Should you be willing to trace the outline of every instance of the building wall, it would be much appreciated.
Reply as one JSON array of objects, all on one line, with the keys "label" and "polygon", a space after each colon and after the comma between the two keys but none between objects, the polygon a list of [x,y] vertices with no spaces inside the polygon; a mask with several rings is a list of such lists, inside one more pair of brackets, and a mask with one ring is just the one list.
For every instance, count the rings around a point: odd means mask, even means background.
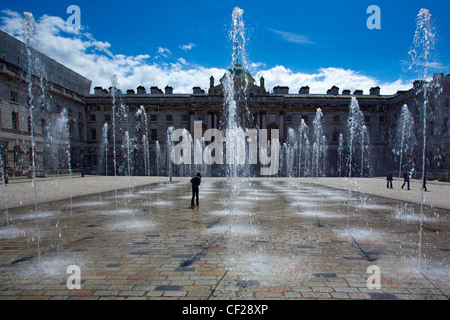
[{"label": "building wall", "polygon": [[[94,94],[89,94],[91,81],[41,54],[36,53],[48,69],[47,75],[44,82],[42,75],[34,74],[32,78],[34,133],[36,144],[36,169],[49,172],[57,170],[67,171],[70,164],[71,169],[85,168],[89,173],[114,174],[114,149],[119,174],[168,174],[169,164],[167,153],[169,142],[167,138],[168,128],[185,129],[193,135],[195,121],[203,121],[202,131],[213,128],[224,130],[226,126],[223,98],[223,84],[215,86],[213,77],[208,94],[196,86],[191,94],[175,94],[169,85],[164,91],[152,86],[148,92],[141,86],[124,94],[120,92],[116,97],[117,104],[113,107],[113,99],[107,90],[96,86]],[[321,121],[327,144],[326,158],[322,159],[321,169],[316,174],[330,176],[348,176],[349,142],[348,115],[352,98],[356,98],[365,118],[365,123],[370,139],[369,147],[365,149],[357,145],[352,156],[352,176],[366,175],[383,176],[389,171],[399,171],[399,157],[392,149],[398,141],[398,129],[401,109],[406,103],[414,117],[417,144],[409,151],[415,171],[420,171],[422,166],[423,124],[424,87],[428,95],[427,101],[425,169],[432,172],[444,172],[450,168],[448,153],[450,140],[448,125],[450,88],[450,76],[437,74],[431,83],[416,82],[413,89],[391,95],[380,95],[380,87],[371,88],[369,95],[357,90],[351,94],[349,90],[340,91],[335,85],[325,94],[309,94],[309,87],[302,87],[298,94],[289,93],[289,87],[276,87],[272,94],[265,91],[263,77],[260,86],[251,84],[249,95],[238,97],[238,112],[242,127],[252,129],[279,129],[281,147],[288,142],[289,132],[297,134],[303,118],[309,130],[308,137],[311,147],[313,143],[313,121],[319,107],[324,115]],[[28,86],[24,61],[19,53],[24,44],[0,31],[0,52],[4,52],[0,59],[0,143],[3,163],[10,176],[28,175],[31,169],[31,154],[30,107],[27,101]],[[306,176],[315,174],[305,170],[304,162],[306,156],[286,146],[280,156],[283,163],[278,175]],[[176,175],[191,175],[193,170],[206,170],[212,175],[226,175],[226,166],[217,165],[208,168],[197,165],[185,166],[174,166]],[[341,158],[338,150],[338,136],[343,135],[345,147]],[[67,126],[57,126],[64,110],[68,115]],[[257,175],[258,166],[251,166],[251,174]],[[109,131],[105,140],[104,132],[105,122]],[[340,159],[343,164],[339,172],[337,163]],[[370,168],[362,159],[369,159]],[[288,164],[288,157],[293,154],[293,159]],[[116,121],[113,127],[113,113]],[[143,107],[144,113],[138,112]]]}]

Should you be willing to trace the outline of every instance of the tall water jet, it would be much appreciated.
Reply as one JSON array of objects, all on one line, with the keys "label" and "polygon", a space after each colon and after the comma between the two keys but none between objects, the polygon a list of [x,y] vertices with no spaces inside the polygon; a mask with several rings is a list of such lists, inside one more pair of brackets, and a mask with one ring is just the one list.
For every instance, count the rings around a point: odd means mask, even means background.
[{"label": "tall water jet", "polygon": [[349,142],[348,140],[349,147],[348,174],[351,179],[354,167],[352,167],[355,153],[355,146],[359,145],[361,148],[361,178],[363,175],[364,161],[364,145],[368,138],[367,133],[367,129],[365,125],[364,116],[362,112],[359,107],[358,100],[353,96],[350,104],[348,122],[347,122],[349,133]]},{"label": "tall water jet", "polygon": [[[426,80],[428,76],[428,71],[435,46],[435,33],[431,21],[431,14],[428,9],[422,8],[416,18],[416,29],[413,41],[413,46],[409,53],[411,60],[410,69],[416,71],[422,79]],[[426,150],[427,116],[428,95],[428,91],[432,92],[430,84],[424,82],[421,88],[423,96],[423,137],[422,160],[422,181],[424,180],[426,168]],[[419,248],[418,267],[420,272],[421,266],[422,232],[423,224],[424,191],[422,188],[421,197],[421,212],[420,219],[419,242]]]},{"label": "tall water jet", "polygon": [[32,44],[36,44],[38,40],[37,30],[33,15],[28,12],[24,12],[24,16],[22,20],[22,26],[23,28],[25,41],[26,67],[27,99],[27,104],[29,108],[31,145],[32,161],[31,168],[32,166],[32,181],[34,193],[34,206],[35,212],[36,236],[38,259],[38,263],[40,263],[41,254],[40,249],[40,233],[38,221],[37,195],[36,176],[36,145],[34,131],[35,126],[34,119],[33,88],[32,75],[34,64],[32,50]]},{"label": "tall water jet", "polygon": [[108,176],[108,134],[108,124],[109,123],[105,122],[102,128],[102,132],[103,142],[102,144],[103,150],[102,154],[104,154],[105,168],[105,176]]},{"label": "tall water jet", "polygon": [[162,171],[161,170],[162,156],[161,149],[158,139],[155,143],[156,155],[156,176],[160,176]]},{"label": "tall water jet", "polygon": [[10,219],[8,207],[7,196],[7,188],[6,186],[7,174],[3,158],[3,151],[4,150],[0,149],[0,158],[1,174],[3,189],[3,194],[4,198],[5,208],[6,222],[8,228]]},{"label": "tall water jet", "polygon": [[173,172],[173,163],[171,158],[173,149],[174,148],[174,144],[172,140],[172,136],[174,129],[172,126],[167,129],[167,146],[166,151],[167,157],[166,162],[167,160],[167,174],[170,182],[171,180],[172,182]]},{"label": "tall water jet", "polygon": [[[301,177],[301,173],[303,170],[303,176],[306,176],[306,174],[307,152],[308,152],[306,142],[308,138],[307,139],[308,129],[309,129],[304,120],[305,119],[301,119],[301,120],[298,131],[298,165],[299,167],[298,172],[298,176]],[[302,162],[303,164],[303,169],[302,166]]]},{"label": "tall water jet", "polygon": [[339,134],[338,141],[338,164],[337,162],[338,168],[338,172],[340,178],[342,175],[342,166],[343,160],[344,142],[343,135],[341,134]]},{"label": "tall water jet", "polygon": [[[223,83],[224,93],[224,105],[226,120],[226,132],[236,132],[240,129],[237,113],[238,103],[237,105],[238,93],[245,99],[248,84],[248,80],[244,72],[243,81],[235,82],[235,68],[239,67],[240,61],[245,71],[247,63],[245,51],[245,39],[243,15],[243,10],[237,7],[235,7],[232,13],[232,27],[230,33],[230,39],[233,45],[232,60],[232,67],[226,72]],[[229,243],[228,247],[229,253],[229,257],[231,258],[233,214],[238,191],[237,180],[237,172],[239,160],[238,158],[239,152],[239,144],[234,141],[229,141],[232,137],[227,134],[227,143],[226,148],[228,171],[228,180],[227,178],[228,191],[229,239]],[[234,87],[238,84],[238,88]]]},{"label": "tall water jet", "polygon": [[323,115],[322,110],[318,107],[313,123],[313,158],[314,174],[316,178],[320,175],[325,175],[324,169],[325,167],[325,163],[326,145],[326,141],[325,137],[323,133],[323,123],[322,125]]},{"label": "tall water jet", "polygon": [[370,142],[369,133],[366,125],[364,124],[361,128],[361,143],[360,147],[361,153],[361,178],[363,178],[365,173],[364,169],[367,168],[369,172],[367,176],[370,176]]},{"label": "tall water jet", "polygon": [[71,154],[71,141],[68,112],[66,108],[62,109],[60,114],[57,117],[54,122],[54,131],[57,132],[64,143],[62,147],[64,151],[61,155],[65,155],[62,162],[60,158],[60,162],[64,163],[64,168],[67,166],[69,173],[69,186],[70,208],[70,214],[72,214],[73,207],[72,198],[73,187],[72,184],[72,170],[71,161],[72,163]]},{"label": "tall water jet", "polygon": [[147,114],[145,110],[144,106],[139,106],[141,107],[137,110],[136,115],[140,120],[144,122],[144,132],[142,136],[143,151],[144,161],[144,175],[146,175],[150,176],[150,159],[149,142],[149,138],[148,140],[149,135],[148,122]]},{"label": "tall water jet", "polygon": [[291,128],[288,128],[287,142],[286,153],[286,176],[290,177],[294,177],[295,161],[295,157],[298,146],[297,145],[297,138],[295,130]]},{"label": "tall water jet", "polygon": [[414,162],[413,161],[414,157],[413,156],[415,146],[417,143],[415,135],[415,129],[414,118],[410,112],[406,103],[402,108],[396,134],[396,143],[393,150],[394,154],[399,155],[399,178],[401,178],[401,172],[403,171],[404,163],[404,157],[406,157],[405,166],[411,170],[413,169]]},{"label": "tall water jet", "polygon": [[[229,133],[231,130],[235,131],[240,128],[239,121],[237,117],[237,95],[239,91],[243,93],[243,98],[246,99],[246,92],[248,84],[248,80],[247,75],[243,77],[243,88],[235,88],[234,69],[241,62],[244,69],[246,71],[247,60],[245,50],[245,45],[246,41],[245,37],[243,15],[243,10],[237,7],[235,7],[232,13],[232,27],[230,33],[230,39],[233,44],[232,63],[231,69],[226,72],[224,82],[224,107],[226,111],[226,129]],[[231,153],[235,156],[231,157],[227,157],[227,162],[229,166],[229,177],[228,181],[231,193],[234,193],[236,189],[236,183],[238,159],[235,157],[238,155],[237,144],[227,144],[227,148],[229,146],[235,150],[227,150],[227,153]],[[235,83],[239,85],[242,85],[242,83]]]},{"label": "tall water jet", "polygon": [[67,110],[66,112],[65,108],[63,113],[66,117],[66,125],[67,129],[66,142],[66,147],[67,159],[69,174],[69,182],[70,210],[70,215],[72,215],[73,205],[73,201],[72,196],[73,192],[72,177],[72,162],[71,141],[71,136],[69,127],[69,123],[68,121],[69,119],[67,115]]},{"label": "tall water jet", "polygon": [[[117,162],[116,139],[116,108],[117,110],[116,101],[116,96],[118,91],[119,85],[118,80],[116,75],[114,74],[111,79],[112,86],[111,89],[110,93],[112,96],[112,125],[113,147],[113,166],[115,186],[115,196],[116,212],[118,209],[118,198],[117,171]],[[118,215],[117,218],[118,220]]]}]

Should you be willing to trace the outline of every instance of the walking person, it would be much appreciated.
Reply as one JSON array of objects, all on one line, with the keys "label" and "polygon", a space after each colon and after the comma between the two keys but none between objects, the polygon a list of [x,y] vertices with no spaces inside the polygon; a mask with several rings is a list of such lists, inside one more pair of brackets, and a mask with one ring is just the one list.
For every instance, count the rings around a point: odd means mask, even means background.
[{"label": "walking person", "polygon": [[196,204],[198,208],[199,204],[199,186],[201,183],[201,175],[199,171],[190,181],[192,185],[192,191],[191,208],[194,208],[195,206],[194,201],[194,197],[196,200]]},{"label": "walking person", "polygon": [[393,182],[393,176],[392,172],[389,172],[386,179],[387,181],[387,188],[393,189],[393,185],[392,180]]},{"label": "walking person", "polygon": [[405,185],[406,183],[407,185],[407,190],[411,190],[410,187],[410,175],[408,171],[405,171],[403,175],[404,179],[404,182],[401,188],[403,189]]},{"label": "walking person", "polygon": [[427,174],[425,171],[423,178],[423,185],[422,187],[425,192],[427,192],[426,184],[427,182]]}]

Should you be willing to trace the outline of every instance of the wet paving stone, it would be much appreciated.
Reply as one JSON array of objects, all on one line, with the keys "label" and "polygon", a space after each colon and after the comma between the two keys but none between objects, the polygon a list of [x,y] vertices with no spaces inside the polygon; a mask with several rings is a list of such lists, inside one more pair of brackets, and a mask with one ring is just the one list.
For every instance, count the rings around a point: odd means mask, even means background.
[{"label": "wet paving stone", "polygon": [[369,293],[372,299],[381,300],[398,300],[398,299],[395,295],[386,293]]},{"label": "wet paving stone", "polygon": [[332,273],[314,273],[314,276],[318,278],[333,278],[337,277],[336,274]]},{"label": "wet paving stone", "polygon": [[160,285],[155,288],[156,291],[180,291],[182,288],[182,286],[174,285]]},{"label": "wet paving stone", "polygon": [[[422,249],[424,259],[421,271],[417,272],[418,236],[420,224],[395,215],[396,201],[385,198],[366,197],[316,185],[316,180],[309,184],[302,179],[249,179],[240,183],[235,195],[236,208],[231,213],[226,201],[227,179],[205,178],[202,187],[220,191],[213,197],[204,196],[202,206],[193,210],[186,206],[186,178],[171,183],[166,180],[150,186],[136,187],[119,192],[118,207],[128,209],[118,216],[112,191],[109,196],[94,194],[74,200],[74,209],[78,201],[95,203],[109,199],[107,204],[94,206],[76,212],[44,217],[39,221],[41,236],[41,264],[37,263],[35,223],[33,219],[15,219],[18,232],[0,236],[0,298],[23,299],[31,296],[56,299],[249,299],[447,299],[450,295],[450,280],[445,271],[445,262],[449,260],[450,245],[448,241],[450,216],[442,209],[426,208],[425,213],[427,228],[423,228]],[[72,265],[79,266],[81,274],[81,291],[67,290],[68,267]],[[376,290],[367,288],[368,267],[374,265],[380,267],[381,289]],[[67,205],[67,199],[57,203],[39,204],[39,210],[50,212]],[[419,213],[417,205],[401,203],[409,218]],[[10,210],[12,216],[28,214],[26,210],[18,207]],[[359,205],[363,199],[366,206],[384,205],[382,209],[367,210]],[[385,181],[373,179],[372,183],[382,182],[385,190]],[[155,202],[149,212],[149,201]],[[342,178],[343,188],[348,184]],[[57,223],[65,228],[56,229]]]}]

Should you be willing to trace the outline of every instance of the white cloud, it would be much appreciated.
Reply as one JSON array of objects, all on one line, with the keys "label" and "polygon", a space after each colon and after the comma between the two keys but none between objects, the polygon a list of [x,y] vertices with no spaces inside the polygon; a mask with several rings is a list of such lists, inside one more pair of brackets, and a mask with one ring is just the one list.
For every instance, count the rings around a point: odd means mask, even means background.
[{"label": "white cloud", "polygon": [[195,43],[190,43],[186,45],[181,45],[180,48],[185,51],[189,51],[190,50],[197,45],[193,44]]},{"label": "white cloud", "polygon": [[[198,86],[204,89],[209,88],[209,79],[212,75],[216,79],[221,78],[226,70],[218,68],[209,68],[191,64],[182,57],[172,59],[175,63],[168,63],[160,60],[164,57],[172,56],[172,51],[167,48],[159,47],[157,55],[152,61],[147,54],[132,56],[120,54],[114,54],[110,43],[96,40],[93,36],[82,29],[75,29],[68,26],[61,18],[44,15],[36,21],[39,37],[38,50],[80,74],[92,80],[92,87],[99,86],[106,88],[111,87],[111,76],[116,73],[122,90],[133,89],[141,85],[147,88],[154,86],[162,88],[168,85],[173,87],[175,93],[191,93],[193,87]],[[290,93],[297,93],[300,87],[308,85],[311,89],[311,93],[324,93],[334,85],[338,86],[341,90],[348,89],[352,90],[361,89],[367,93],[372,86],[381,86],[381,94],[391,94],[411,87],[411,83],[400,80],[390,83],[381,83],[376,79],[353,70],[338,68],[321,68],[315,73],[309,73],[294,72],[283,66],[278,66],[268,69],[264,63],[252,63],[249,68],[256,80],[264,75],[266,88],[270,90],[277,85],[290,86]],[[22,40],[21,14],[4,9],[0,27],[6,32]],[[196,45],[191,43],[185,47],[186,51]],[[292,36],[291,40],[301,41],[301,38]]]},{"label": "white cloud", "polygon": [[271,31],[277,34],[281,35],[281,36],[284,40],[298,44],[313,44],[315,43],[310,40],[309,40],[307,36],[295,34],[293,33],[283,31],[272,29],[268,29]]},{"label": "white cloud", "polygon": [[166,48],[158,47],[158,49],[157,53],[166,58],[172,54],[171,50],[170,50]]},{"label": "white cloud", "polygon": [[265,84],[266,88],[270,89],[277,85],[290,87],[290,93],[297,93],[302,86],[310,86],[310,93],[318,93],[323,94],[334,85],[340,88],[340,91],[347,89],[353,91],[357,89],[361,89],[368,94],[371,87],[380,86],[382,94],[392,94],[399,90],[404,90],[412,88],[411,82],[407,82],[400,80],[390,83],[382,83],[376,79],[359,73],[353,70],[338,68],[320,68],[317,73],[307,74],[309,73],[294,72],[283,66],[277,66],[270,69],[257,72],[256,78],[263,76],[265,80]]},{"label": "white cloud", "polygon": [[[111,76],[116,73],[122,91],[144,85],[147,89],[153,85],[163,88],[167,85],[173,86],[175,93],[191,93],[194,86],[199,86],[205,89],[209,87],[209,79],[211,75],[218,79],[225,73],[225,69],[209,68],[189,64],[185,59],[179,58],[177,63],[171,64],[161,62],[149,61],[150,56],[145,54],[133,56],[112,53],[110,43],[97,40],[89,33],[69,27],[61,18],[44,15],[36,21],[39,39],[36,49],[91,80],[92,80],[92,91],[94,86],[101,86],[108,89],[111,85]],[[1,29],[23,41],[22,16],[18,13],[5,9],[1,18]],[[167,48],[159,47],[156,58],[169,57],[173,53]]]}]

